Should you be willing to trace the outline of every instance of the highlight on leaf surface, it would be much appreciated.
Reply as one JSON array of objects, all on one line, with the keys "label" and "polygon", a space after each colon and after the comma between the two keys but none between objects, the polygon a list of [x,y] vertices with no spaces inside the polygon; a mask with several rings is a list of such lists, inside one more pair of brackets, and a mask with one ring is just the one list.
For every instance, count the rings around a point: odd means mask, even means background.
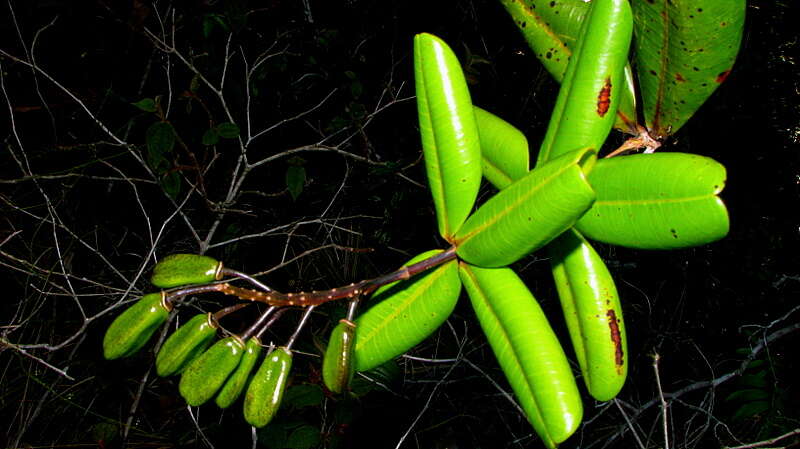
[{"label": "highlight on leaf surface", "polygon": [[193,254],[173,254],[164,258],[154,267],[151,279],[151,283],[160,288],[170,288],[184,285],[206,283],[220,279],[221,273],[222,263],[210,257]]},{"label": "highlight on leaf surface", "polygon": [[292,366],[292,352],[283,347],[279,347],[268,354],[257,372],[253,377],[247,390],[243,406],[245,420],[254,427],[264,427],[270,422],[279,408]]},{"label": "highlight on leaf surface", "polygon": [[459,266],[459,273],[481,326],[500,365],[534,429],[548,448],[553,448],[574,433],[581,421],[583,412],[581,399],[567,359],[558,340],[536,300],[522,281],[513,271],[507,268],[480,268],[461,262]]},{"label": "highlight on leaf surface", "polygon": [[154,333],[167,319],[172,308],[166,300],[166,296],[162,291],[145,295],[116,318],[106,331],[103,342],[104,357],[109,360],[130,356],[137,352],[147,343]]},{"label": "highlight on leaf surface", "polygon": [[646,125],[651,134],[659,140],[677,132],[727,77],[736,59],[743,33],[746,5],[745,0],[673,0],[666,2],[633,1],[632,5],[635,18],[636,63]]},{"label": "highlight on leaf surface", "polygon": [[414,68],[420,131],[427,175],[436,212],[439,232],[448,241],[462,224],[473,208],[481,182],[481,164],[480,141],[470,96],[460,63],[450,48],[439,37],[425,33],[414,36]]},{"label": "highlight on leaf surface", "polygon": [[597,193],[597,201],[575,225],[584,236],[597,241],[634,248],[649,249],[670,249],[697,246],[715,241],[725,236],[729,229],[729,219],[726,207],[718,195],[723,190],[726,179],[726,168],[712,159],[694,154],[661,152],[652,154],[640,154],[599,160],[588,179]]},{"label": "highlight on leaf surface", "polygon": [[162,345],[156,357],[156,368],[158,375],[164,377],[182,372],[191,361],[205,350],[216,335],[217,324],[213,322],[210,313],[196,315],[175,331]]},{"label": "highlight on leaf surface", "polygon": [[262,350],[261,341],[256,337],[251,337],[245,345],[244,352],[240,361],[234,372],[228,378],[217,395],[215,401],[220,408],[226,408],[233,404],[241,394],[250,378],[250,374],[258,361]]},{"label": "highlight on leaf surface", "polygon": [[628,359],[627,340],[621,305],[613,279],[602,259],[586,240],[573,228],[562,234],[548,246],[553,274],[569,334],[589,393],[598,401],[607,401],[615,397],[623,387],[627,374]]},{"label": "highlight on leaf surface", "polygon": [[483,176],[500,191],[514,181],[524,176],[529,170],[529,151],[527,139],[521,131],[509,123],[493,114],[478,107],[474,107],[475,116],[480,136]]},{"label": "highlight on leaf surface", "polygon": [[[461,288],[456,261],[450,261],[431,270],[417,275],[410,279],[386,285],[375,291],[370,300],[374,305],[355,320],[357,325],[354,354],[356,371],[366,371],[404,353],[422,341],[436,330],[450,315],[455,307]],[[407,266],[426,259],[442,251],[434,250],[420,254],[405,264]]]},{"label": "highlight on leaf surface", "polygon": [[546,244],[574,224],[591,205],[596,197],[585,176],[595,162],[595,152],[591,149],[583,149],[566,154],[533,170],[489,199],[469,218],[456,235],[457,255],[471,264],[484,267],[499,267],[508,265]]},{"label": "highlight on leaf surface", "polygon": [[574,52],[570,59],[548,127],[537,158],[537,165],[574,149],[584,147],[601,148],[613,126],[619,102],[626,90],[624,76],[632,34],[632,14],[628,0],[594,0],[590,5],[588,13],[583,22]]}]

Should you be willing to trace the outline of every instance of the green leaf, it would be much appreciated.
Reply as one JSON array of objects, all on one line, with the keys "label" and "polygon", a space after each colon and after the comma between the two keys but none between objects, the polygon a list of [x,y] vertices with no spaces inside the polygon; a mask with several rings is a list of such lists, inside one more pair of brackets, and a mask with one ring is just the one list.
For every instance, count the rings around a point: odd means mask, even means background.
[{"label": "green leaf", "polygon": [[476,121],[480,136],[483,176],[497,188],[501,190],[509,185],[514,181],[524,176],[529,170],[529,151],[527,139],[522,132],[506,121],[478,107],[474,107]]},{"label": "green leaf", "polygon": [[312,406],[318,406],[324,401],[324,394],[322,389],[319,385],[313,384],[301,384],[299,385],[295,385],[287,389],[284,395],[283,402],[284,406],[288,407],[292,407],[297,409]]},{"label": "green leaf", "polygon": [[615,397],[623,386],[627,375],[628,359],[627,341],[620,300],[613,280],[601,257],[577,231],[570,229],[562,234],[549,245],[552,270],[569,334],[589,393],[598,401],[607,401]]},{"label": "green leaf", "polygon": [[220,137],[219,133],[216,128],[211,128],[204,133],[202,137],[201,143],[206,146],[216,145],[219,141]]},{"label": "green leaf", "polygon": [[724,401],[732,401],[747,402],[757,400],[764,400],[770,397],[770,393],[762,389],[746,389],[744,390],[739,390],[732,393],[725,398]]},{"label": "green leaf", "polygon": [[728,214],[724,204],[718,195],[725,186],[726,172],[723,166],[710,158],[682,153],[656,153],[616,157],[599,161],[589,176],[589,181],[597,193],[597,200],[591,208],[576,224],[576,228],[586,237],[603,242],[627,247],[647,249],[669,249],[696,246],[715,241],[725,236],[729,228]]},{"label": "green leaf", "polygon": [[161,180],[161,184],[164,190],[171,198],[176,199],[180,193],[181,187],[181,179],[180,175],[176,172],[171,172],[165,175]]},{"label": "green leaf", "polygon": [[566,154],[531,171],[525,176],[498,193],[484,204],[469,218],[456,235],[457,253],[460,258],[472,264],[485,267],[498,267],[510,264],[531,252],[543,246],[570,227],[591,205],[596,197],[584,174],[594,162],[595,154],[590,148]]},{"label": "green leaf", "polygon": [[286,177],[285,175],[287,189],[292,197],[295,202],[302,192],[306,181],[306,172],[304,168],[305,167],[292,165],[287,168]]},{"label": "green leaf", "polygon": [[[376,304],[356,319],[356,335],[354,354],[356,371],[369,370],[391,359],[404,353],[433,333],[451,314],[456,304],[461,288],[457,268],[456,261],[450,261],[436,268],[407,280],[390,284],[380,288],[373,294],[371,301]],[[424,260],[442,251],[434,250],[422,254],[410,260],[405,266]]]},{"label": "green leaf", "polygon": [[234,139],[239,137],[240,133],[240,129],[236,124],[228,122],[229,123],[222,123],[216,126],[216,129],[220,137],[228,139]]},{"label": "green leaf", "polygon": [[[538,59],[558,82],[562,82],[567,70],[568,63],[576,47],[581,26],[590,9],[591,3],[581,0],[500,0],[503,4]],[[634,87],[630,65],[627,64],[621,91],[621,98],[614,127],[630,134],[636,134],[636,113]]]},{"label": "green leaf", "polygon": [[156,112],[157,108],[155,100],[151,98],[144,98],[140,100],[131,104],[135,106],[141,110],[145,112]]},{"label": "green leaf", "polygon": [[308,449],[315,447],[321,443],[320,429],[310,425],[304,425],[294,430],[289,436],[287,442],[287,447],[294,449]]},{"label": "green leaf", "polygon": [[661,139],[678,131],[728,75],[732,68],[739,49],[743,31],[746,4],[745,0],[672,0],[668,1],[633,1],[632,5],[635,18],[636,62],[646,124],[652,136]]},{"label": "green leaf", "polygon": [[628,0],[596,0],[591,3],[590,9],[582,25],[577,44],[570,59],[548,127],[537,157],[537,164],[544,162],[578,148],[590,147],[599,150],[605,141],[614,123],[616,111],[625,89],[624,72],[632,35],[632,14]]},{"label": "green leaf", "polygon": [[558,340],[536,300],[525,285],[513,271],[507,268],[493,269],[479,268],[460,262],[459,273],[470,298],[477,317],[497,359],[529,420],[547,447],[553,448],[559,443],[565,440],[577,429],[582,417],[582,402],[568,362]]},{"label": "green leaf", "polygon": [[480,140],[469,93],[462,69],[454,53],[441,39],[429,34],[418,34],[414,41],[414,60],[417,103],[424,157],[428,179],[436,211],[439,232],[444,239],[450,240],[472,210],[480,186],[481,174]]},{"label": "green leaf", "polygon": [[739,408],[734,414],[732,418],[735,421],[753,418],[760,414],[768,411],[771,407],[770,402],[766,401],[755,401],[746,404]]},{"label": "green leaf", "polygon": [[152,169],[159,175],[163,175],[171,168],[171,164],[170,160],[175,142],[175,130],[171,124],[167,122],[157,122],[148,127],[146,132],[145,141],[148,153],[148,162]]}]

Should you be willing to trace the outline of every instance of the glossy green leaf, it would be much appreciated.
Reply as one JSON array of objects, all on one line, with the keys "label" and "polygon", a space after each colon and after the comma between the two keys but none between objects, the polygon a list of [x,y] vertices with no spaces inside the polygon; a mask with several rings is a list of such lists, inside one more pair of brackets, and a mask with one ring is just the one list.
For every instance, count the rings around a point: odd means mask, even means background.
[{"label": "glossy green leaf", "polygon": [[247,342],[241,359],[236,369],[228,378],[220,390],[215,400],[216,404],[221,408],[226,408],[233,404],[241,394],[250,378],[250,374],[258,361],[262,350],[261,343],[257,337],[251,337]]},{"label": "glossy green leaf", "polygon": [[174,254],[166,257],[156,264],[153,270],[153,274],[151,278],[151,283],[160,288],[169,288],[192,284],[199,284],[208,283],[219,279],[220,271],[222,266],[220,262],[210,257],[193,254]]},{"label": "glossy green leaf", "polygon": [[473,208],[481,182],[481,167],[480,140],[469,93],[460,63],[450,48],[438,37],[423,33],[414,37],[414,65],[418,113],[426,170],[436,212],[439,231],[443,238],[450,239],[462,224]]},{"label": "glossy green leaf", "polygon": [[331,334],[323,359],[322,371],[324,384],[330,391],[337,394],[347,390],[352,379],[354,371],[354,358],[353,354],[356,325],[348,320],[341,320],[334,328]]},{"label": "glossy green leaf", "polygon": [[536,300],[522,281],[512,270],[505,268],[479,268],[460,262],[459,273],[470,298],[477,317],[497,359],[533,427],[549,448],[565,440],[576,430],[582,419],[582,405],[580,395],[563,349]]},{"label": "glossy green leaf", "polygon": [[549,124],[547,132],[541,145],[537,159],[537,164],[579,148],[589,147],[599,149],[605,141],[613,125],[617,107],[625,89],[624,72],[632,35],[632,15],[628,0],[594,0],[584,21],[573,54],[570,59]]},{"label": "glossy green leaf", "polygon": [[241,339],[235,336],[231,336],[220,340],[191,362],[182,374],[179,385],[180,393],[190,406],[199,406],[215,396],[234,370],[238,367],[245,350],[245,344]]},{"label": "glossy green leaf", "polygon": [[165,295],[161,292],[146,295],[127,309],[115,319],[106,331],[103,342],[104,357],[109,360],[130,356],[137,352],[147,343],[154,333],[168,318],[171,305],[165,301]]},{"label": "glossy green leaf", "polygon": [[[376,304],[356,319],[357,328],[354,353],[356,371],[366,371],[404,353],[433,333],[451,314],[456,304],[461,288],[456,261],[451,261],[407,280],[393,283],[376,290],[369,301]],[[419,255],[408,262],[406,266],[424,260],[442,251],[434,250]]]},{"label": "glossy green leaf", "polygon": [[531,171],[523,177],[498,193],[484,204],[469,218],[456,235],[457,253],[460,258],[474,265],[486,267],[498,267],[510,264],[531,252],[543,246],[571,226],[593,203],[595,195],[584,174],[595,161],[595,152],[589,148],[566,154]]},{"label": "glossy green leaf", "polygon": [[632,1],[635,22],[636,63],[646,125],[652,136],[659,139],[677,132],[730,73],[740,46],[743,30],[746,4],[745,0],[691,0],[645,1]]},{"label": "glossy green leaf", "polygon": [[[562,82],[567,71],[567,65],[576,47],[582,23],[589,11],[591,3],[581,0],[500,0],[525,38],[529,46],[540,61],[558,82]],[[636,134],[636,113],[634,87],[630,65],[627,65],[623,83],[620,90],[621,98],[614,127],[630,134]]]},{"label": "glossy green leaf", "polygon": [[244,402],[244,416],[247,422],[255,427],[263,427],[270,422],[279,408],[290,372],[292,364],[292,353],[284,347],[279,347],[270,353],[266,358],[257,372],[253,377],[247,391]]},{"label": "glossy green leaf", "polygon": [[191,361],[202,353],[212,341],[216,334],[217,324],[213,322],[211,314],[197,314],[175,331],[162,345],[156,357],[156,370],[159,376],[165,377],[171,375],[181,373]]},{"label": "glossy green leaf", "polygon": [[627,340],[621,305],[613,279],[601,258],[586,240],[573,228],[562,234],[548,246],[553,274],[572,343],[589,393],[598,401],[607,401],[615,397],[623,387],[627,374],[628,360]]},{"label": "glossy green leaf", "polygon": [[478,107],[474,107],[476,121],[480,136],[483,176],[497,188],[501,190],[509,185],[514,181],[524,176],[529,170],[529,151],[527,139],[522,132],[506,121]]},{"label": "glossy green leaf", "polygon": [[628,247],[648,249],[666,249],[690,247],[709,243],[725,236],[729,228],[728,214],[724,204],[718,195],[725,186],[726,172],[723,166],[710,158],[682,153],[653,153],[610,158],[598,161],[588,180],[597,192],[597,200],[592,207],[576,224],[576,228],[585,236],[594,240]]}]

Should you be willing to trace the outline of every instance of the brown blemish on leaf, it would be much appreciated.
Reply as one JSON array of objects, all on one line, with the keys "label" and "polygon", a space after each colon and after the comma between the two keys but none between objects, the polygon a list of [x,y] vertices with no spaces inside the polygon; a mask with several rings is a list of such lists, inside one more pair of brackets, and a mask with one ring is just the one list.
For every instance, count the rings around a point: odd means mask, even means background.
[{"label": "brown blemish on leaf", "polygon": [[686,79],[678,72],[676,72],[675,77],[676,81],[681,82],[686,82]]},{"label": "brown blemish on leaf", "polygon": [[607,77],[605,81],[603,86],[600,91],[598,95],[597,104],[597,112],[600,117],[604,117],[608,111],[610,106],[611,96],[611,89],[612,87],[610,77]]},{"label": "brown blemish on leaf", "polygon": [[618,372],[621,372],[624,361],[624,352],[622,346],[622,338],[618,322],[615,311],[612,309],[608,309],[606,315],[610,332],[610,337],[615,347],[615,362]]}]

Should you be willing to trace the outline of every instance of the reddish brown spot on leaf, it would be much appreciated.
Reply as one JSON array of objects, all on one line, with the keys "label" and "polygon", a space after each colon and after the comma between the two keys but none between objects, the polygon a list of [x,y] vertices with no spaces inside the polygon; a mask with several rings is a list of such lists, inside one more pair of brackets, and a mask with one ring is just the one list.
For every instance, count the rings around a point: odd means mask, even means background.
[{"label": "reddish brown spot on leaf", "polygon": [[730,70],[725,70],[727,71],[722,72],[716,77],[716,81],[717,83],[721,83],[725,81],[725,80],[728,76],[730,74]]},{"label": "reddish brown spot on leaf", "polygon": [[686,80],[680,73],[676,72],[675,77],[676,81],[681,82],[686,82]]},{"label": "reddish brown spot on leaf", "polygon": [[624,352],[622,346],[622,338],[618,322],[615,311],[613,309],[609,309],[606,314],[610,331],[610,337],[615,347],[615,364],[620,371],[624,362]]},{"label": "reddish brown spot on leaf", "polygon": [[610,106],[611,98],[611,86],[612,88],[610,77],[606,78],[605,82],[598,95],[597,104],[597,112],[600,117],[604,117],[608,111]]}]

